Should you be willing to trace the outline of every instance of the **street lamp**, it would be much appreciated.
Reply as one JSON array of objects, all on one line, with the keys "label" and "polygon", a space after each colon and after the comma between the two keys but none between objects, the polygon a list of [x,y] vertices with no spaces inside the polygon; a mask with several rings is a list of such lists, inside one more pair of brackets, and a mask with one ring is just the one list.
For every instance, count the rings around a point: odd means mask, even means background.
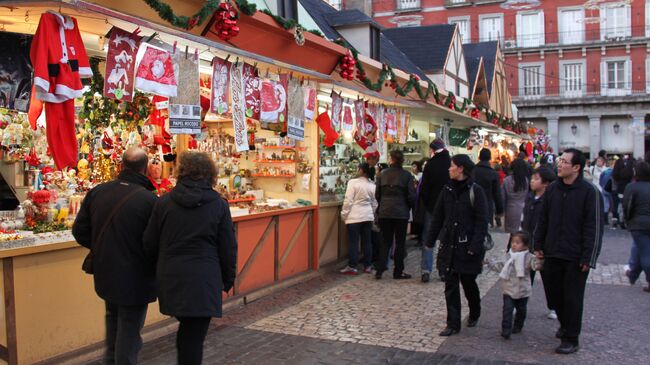
[{"label": "street lamp", "polygon": [[574,122],[573,125],[571,127],[571,131],[574,136],[577,134],[577,130],[578,128],[576,124]]},{"label": "street lamp", "polygon": [[619,134],[620,130],[620,126],[617,121],[613,126],[613,129],[615,134]]}]

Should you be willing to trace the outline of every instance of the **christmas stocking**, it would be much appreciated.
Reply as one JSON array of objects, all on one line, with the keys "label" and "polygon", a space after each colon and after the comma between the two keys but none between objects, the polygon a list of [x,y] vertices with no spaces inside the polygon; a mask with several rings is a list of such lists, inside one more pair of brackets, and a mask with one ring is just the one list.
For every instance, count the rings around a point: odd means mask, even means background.
[{"label": "christmas stocking", "polygon": [[330,147],[334,145],[335,141],[338,139],[339,135],[334,129],[327,111],[319,114],[316,120],[320,128],[325,134],[324,143],[326,147]]}]

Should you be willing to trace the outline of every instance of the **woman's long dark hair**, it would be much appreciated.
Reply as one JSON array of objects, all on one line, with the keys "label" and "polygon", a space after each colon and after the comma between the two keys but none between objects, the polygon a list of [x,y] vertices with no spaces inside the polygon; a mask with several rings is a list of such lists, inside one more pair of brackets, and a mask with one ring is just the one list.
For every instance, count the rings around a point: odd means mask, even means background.
[{"label": "woman's long dark hair", "polygon": [[631,181],[634,174],[633,164],[631,161],[621,158],[616,161],[612,173],[612,177],[615,181],[620,182]]},{"label": "woman's long dark hair", "polygon": [[369,164],[364,162],[364,163],[359,164],[359,170],[361,170],[364,176],[369,179],[372,180],[373,180],[374,176],[374,168],[371,168]]},{"label": "woman's long dark hair", "polygon": [[529,171],[527,163],[523,160],[518,158],[513,161],[511,166],[512,170],[512,177],[514,180],[514,191],[516,192],[523,191],[528,189],[528,177]]}]

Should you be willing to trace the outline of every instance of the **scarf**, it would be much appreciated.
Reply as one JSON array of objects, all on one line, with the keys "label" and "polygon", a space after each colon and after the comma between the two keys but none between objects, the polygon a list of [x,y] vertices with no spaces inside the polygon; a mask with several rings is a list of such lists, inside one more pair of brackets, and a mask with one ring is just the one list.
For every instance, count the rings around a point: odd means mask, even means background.
[{"label": "scarf", "polygon": [[517,278],[523,278],[525,275],[526,258],[529,250],[518,252],[513,252],[512,249],[509,252],[509,257],[499,275],[499,277],[505,280],[509,279],[512,270],[514,267]]}]

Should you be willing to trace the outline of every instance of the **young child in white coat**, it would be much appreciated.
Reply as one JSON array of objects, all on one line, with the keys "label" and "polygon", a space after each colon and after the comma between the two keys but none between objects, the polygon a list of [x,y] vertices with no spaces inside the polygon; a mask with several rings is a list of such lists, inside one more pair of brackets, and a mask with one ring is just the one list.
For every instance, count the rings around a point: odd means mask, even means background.
[{"label": "young child in white coat", "polygon": [[[493,269],[500,271],[499,280],[503,294],[503,306],[502,329],[501,336],[505,339],[509,339],[512,334],[516,334],[521,332],[526,318],[528,299],[532,292],[531,278],[530,277],[531,270],[541,271],[543,262],[539,260],[529,251],[530,239],[530,235],[524,231],[520,231],[513,234],[511,240],[511,248],[507,254],[505,262],[494,264]],[[516,308],[516,312],[513,325],[513,313]]]}]

